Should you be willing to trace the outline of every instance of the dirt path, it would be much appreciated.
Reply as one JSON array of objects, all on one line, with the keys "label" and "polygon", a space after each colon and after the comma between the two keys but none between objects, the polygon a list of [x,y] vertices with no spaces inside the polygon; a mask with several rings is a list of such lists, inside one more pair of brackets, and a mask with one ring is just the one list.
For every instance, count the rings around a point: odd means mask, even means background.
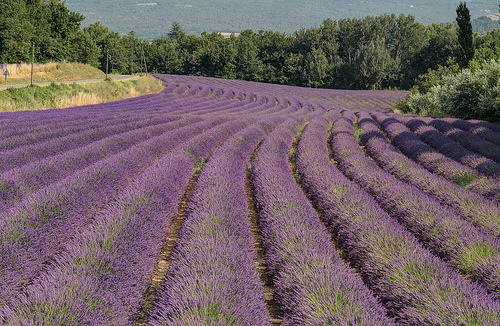
[{"label": "dirt path", "polygon": [[198,177],[199,173],[195,173],[195,175],[191,178],[177,215],[177,216],[171,225],[167,240],[160,256],[156,270],[153,275],[151,284],[146,294],[138,320],[134,324],[134,326],[142,326],[146,324],[150,313],[153,310],[158,289],[165,279],[167,270],[170,265],[172,255],[176,239],[183,223],[185,216],[185,211],[190,197],[194,189],[194,186]]}]

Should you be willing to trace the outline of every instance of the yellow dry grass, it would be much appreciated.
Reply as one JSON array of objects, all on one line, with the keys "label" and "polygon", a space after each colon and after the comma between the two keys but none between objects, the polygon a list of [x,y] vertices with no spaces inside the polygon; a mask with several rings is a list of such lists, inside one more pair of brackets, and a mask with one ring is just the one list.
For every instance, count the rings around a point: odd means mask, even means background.
[{"label": "yellow dry grass", "polygon": [[16,88],[11,88],[9,92],[6,89],[0,90],[0,112],[8,112],[26,110],[41,110],[53,108],[63,108],[108,102],[160,92],[164,87],[162,82],[148,75],[144,75],[121,81],[111,81],[88,82],[77,84],[66,84],[30,87]]},{"label": "yellow dry grass", "polygon": [[[31,64],[6,64],[2,65],[3,72],[7,68],[11,76],[8,77],[14,78],[31,77],[31,71],[32,67]],[[60,68],[60,64],[54,62],[43,64],[35,64],[33,67],[33,74],[43,74],[47,73],[52,72],[58,69],[58,65]]]},{"label": "yellow dry grass", "polygon": [[[98,79],[100,78],[104,79],[105,75],[102,71],[87,64],[79,63],[71,63],[61,62],[63,63],[49,62],[51,63],[39,64],[35,64],[33,67],[33,82],[56,82],[70,80]],[[0,85],[6,85],[25,84],[31,82],[31,64],[2,64],[2,74],[7,68],[10,75],[6,79],[2,76],[0,76]]]}]

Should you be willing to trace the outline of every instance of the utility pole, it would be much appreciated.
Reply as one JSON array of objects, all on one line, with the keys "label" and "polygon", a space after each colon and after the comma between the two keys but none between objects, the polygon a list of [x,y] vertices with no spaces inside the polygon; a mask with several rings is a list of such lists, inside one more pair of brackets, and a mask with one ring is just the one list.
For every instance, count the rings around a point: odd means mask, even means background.
[{"label": "utility pole", "polygon": [[143,46],[141,46],[141,76],[143,72],[143,56],[144,58],[143,51]]},{"label": "utility pole", "polygon": [[108,75],[109,59],[109,47],[107,50],[107,56],[106,71],[106,80],[108,80]]},{"label": "utility pole", "polygon": [[33,82],[34,66],[34,58],[35,46],[35,42],[33,42],[32,55],[31,73],[31,86],[33,86]]}]

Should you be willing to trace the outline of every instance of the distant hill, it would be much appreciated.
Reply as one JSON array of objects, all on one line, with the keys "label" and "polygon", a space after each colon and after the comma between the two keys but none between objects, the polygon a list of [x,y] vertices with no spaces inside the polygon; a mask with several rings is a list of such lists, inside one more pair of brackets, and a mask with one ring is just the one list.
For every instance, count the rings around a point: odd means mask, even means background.
[{"label": "distant hill", "polygon": [[471,22],[472,24],[473,32],[480,34],[478,35],[483,35],[487,34],[488,31],[495,29],[500,29],[500,14],[492,14],[494,15],[482,16],[472,20]]},{"label": "distant hill", "polygon": [[[316,0],[312,1],[292,0],[67,0],[66,5],[70,10],[84,14],[86,18],[83,26],[99,21],[111,30],[121,34],[135,30],[141,39],[152,39],[165,35],[170,31],[172,22],[178,21],[188,33],[199,35],[202,31],[239,32],[245,29],[260,30],[269,30],[290,33],[300,29],[319,26],[325,18],[335,19],[374,16],[386,13],[413,15],[421,23],[428,24],[435,22],[453,22],[456,16],[455,10],[459,3],[459,0],[389,0],[385,1],[375,0]],[[473,18],[498,13],[498,0],[474,0],[466,2]]]}]

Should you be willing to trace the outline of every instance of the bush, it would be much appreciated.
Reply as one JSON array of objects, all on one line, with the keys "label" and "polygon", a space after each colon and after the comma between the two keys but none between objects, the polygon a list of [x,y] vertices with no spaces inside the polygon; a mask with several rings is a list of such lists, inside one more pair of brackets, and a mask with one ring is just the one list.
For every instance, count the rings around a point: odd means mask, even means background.
[{"label": "bush", "polygon": [[406,101],[399,105],[398,109],[404,113],[410,113],[418,115],[428,115],[436,117],[440,117],[443,116],[443,112],[440,109],[441,106],[439,98],[439,94],[441,91],[441,86],[436,86],[431,88],[428,92],[424,94],[420,93],[411,94],[407,97]]},{"label": "bush", "polygon": [[443,112],[462,119],[478,119],[500,123],[500,107],[498,100],[500,97],[500,63],[492,60],[491,62],[483,64],[482,69],[474,74],[468,69],[457,75],[447,77],[445,84],[442,88],[439,97],[441,104],[441,109]]},{"label": "bush", "polygon": [[475,73],[469,69],[465,69],[459,74],[446,76],[443,80],[442,85],[433,86],[425,93],[417,93],[409,95],[406,101],[398,107],[403,113],[411,113],[420,115],[443,116],[449,115],[462,119],[479,119],[493,122],[500,123],[500,62],[493,61],[482,64],[481,68]]}]

